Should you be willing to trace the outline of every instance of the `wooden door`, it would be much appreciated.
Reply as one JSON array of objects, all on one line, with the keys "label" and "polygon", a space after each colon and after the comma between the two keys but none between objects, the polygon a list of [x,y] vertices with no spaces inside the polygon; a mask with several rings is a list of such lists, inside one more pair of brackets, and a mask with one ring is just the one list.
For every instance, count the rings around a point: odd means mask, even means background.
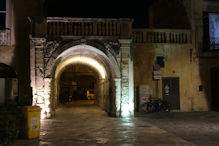
[{"label": "wooden door", "polygon": [[211,71],[211,98],[212,96],[211,101],[212,109],[215,110],[219,110],[219,68],[212,68]]},{"label": "wooden door", "polygon": [[180,109],[180,102],[179,85],[179,78],[175,77],[168,77],[166,78],[162,78],[162,90],[163,98],[165,101],[166,99],[169,104],[170,102],[171,108],[172,109]]}]

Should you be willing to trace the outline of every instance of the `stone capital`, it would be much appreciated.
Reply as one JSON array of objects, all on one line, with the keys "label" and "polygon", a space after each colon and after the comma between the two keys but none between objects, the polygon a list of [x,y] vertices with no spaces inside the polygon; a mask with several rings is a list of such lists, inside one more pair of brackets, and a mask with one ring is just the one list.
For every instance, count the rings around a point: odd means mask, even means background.
[{"label": "stone capital", "polygon": [[32,41],[35,48],[43,48],[44,47],[46,42],[46,38],[31,38],[31,42]]},{"label": "stone capital", "polygon": [[120,44],[131,44],[132,43],[132,39],[120,39],[118,40]]}]

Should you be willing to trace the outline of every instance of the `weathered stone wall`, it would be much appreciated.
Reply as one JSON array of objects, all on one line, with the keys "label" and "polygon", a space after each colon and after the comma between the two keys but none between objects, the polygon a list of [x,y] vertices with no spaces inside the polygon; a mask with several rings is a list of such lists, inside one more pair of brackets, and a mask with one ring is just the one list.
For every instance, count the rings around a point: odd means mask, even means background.
[{"label": "weathered stone wall", "polygon": [[134,70],[131,70],[133,66],[132,62],[131,41],[132,40],[119,40],[121,45],[121,82],[121,92],[122,90],[121,99],[121,111],[123,116],[133,116],[134,112],[132,111],[134,110],[133,108],[134,104],[133,103],[134,96],[133,94],[129,94],[132,92],[133,88],[129,88],[133,86],[129,83],[133,83],[133,76],[129,76],[132,75],[133,71]]},{"label": "weathered stone wall", "polygon": [[109,94],[109,81],[105,79],[106,80],[100,80],[97,85],[97,90],[96,90],[98,95],[97,99],[98,101],[97,105],[103,109],[108,112],[110,112],[109,109],[109,104],[110,106],[109,100],[110,102],[109,98],[113,98],[114,97],[110,97]]},{"label": "weathered stone wall", "polygon": [[[31,103],[32,97],[31,93],[30,82],[30,65],[29,61],[30,55],[29,42],[30,26],[28,21],[28,17],[34,16],[38,16],[42,15],[43,11],[43,0],[36,1],[34,0],[24,1],[26,0],[7,0],[6,3],[7,3],[6,8],[7,11],[6,16],[6,28],[5,30],[1,30],[0,47],[0,62],[6,64],[10,66],[17,72],[19,81],[19,100],[23,101],[24,100],[28,101],[30,105]],[[2,32],[7,32],[7,36],[2,35]],[[3,47],[1,41],[6,41],[8,42],[3,42]]]},{"label": "weathered stone wall", "polygon": [[3,38],[6,37],[1,35],[0,41],[7,41],[7,43],[3,42],[4,47],[3,45],[2,47],[2,42],[0,42],[0,62],[8,65],[15,69],[15,70],[18,74],[19,80],[19,98],[20,100],[25,99],[31,101],[31,97],[30,80],[30,68],[29,61],[30,55],[29,42],[30,26],[28,21],[28,17],[34,16],[38,16],[42,15],[43,11],[43,4],[42,6],[43,1],[39,0],[40,1],[31,0],[27,1],[23,0],[16,1],[18,0],[7,0],[7,5],[8,3],[6,18],[7,16],[6,23],[6,28],[5,30],[1,30],[1,34],[3,32],[7,32],[7,39]]},{"label": "weathered stone wall", "polygon": [[[117,53],[114,52],[116,48],[111,48],[111,44],[105,44],[107,48],[96,48],[83,43],[81,44],[74,44],[74,41],[70,42],[65,45],[61,46],[57,45],[47,46],[51,42],[46,42],[46,38],[30,38],[31,46],[30,56],[31,72],[31,86],[33,89],[33,104],[41,106],[43,108],[42,113],[42,117],[49,117],[54,114],[56,103],[57,105],[58,89],[58,83],[59,77],[66,65],[75,64],[70,60],[73,58],[77,58],[79,55],[86,58],[90,58],[101,64],[104,69],[106,74],[105,78],[100,75],[100,80],[97,85],[98,91],[97,95],[98,97],[97,104],[107,112],[110,114],[120,116],[132,116],[134,107],[133,100],[133,75],[132,77],[133,69],[133,65],[131,60],[131,40],[119,40],[121,48],[117,48]],[[122,76],[122,80],[117,80],[120,82],[114,83],[114,78],[118,79]],[[91,65],[87,61],[87,65]],[[120,90],[113,91],[118,88]]]},{"label": "weathered stone wall", "polygon": [[[155,81],[152,80],[152,69],[155,62],[155,56],[165,56],[165,67],[161,69],[162,77],[179,77],[180,81],[180,111],[194,111],[211,110],[211,71],[210,73],[211,68],[219,67],[219,53],[216,51],[213,52],[208,50],[204,45],[204,37],[203,27],[207,24],[203,24],[203,19],[205,19],[202,12],[219,12],[219,2],[215,1],[207,0],[183,0],[183,5],[177,5],[181,7],[183,6],[185,10],[180,9],[177,13],[173,13],[168,16],[176,16],[177,14],[186,12],[183,16],[184,20],[182,17],[177,17],[188,22],[180,24],[186,24],[185,27],[179,25],[175,25],[174,18],[172,23],[169,18],[164,21],[158,18],[162,17],[167,18],[162,15],[167,15],[170,11],[174,11],[174,7],[165,13],[158,13],[169,7],[163,5],[163,7],[157,8],[163,1],[158,1],[153,4],[149,10],[151,11],[150,15],[152,16],[159,15],[160,17],[156,17],[156,19],[151,19],[150,26],[154,28],[168,26],[165,22],[169,21],[170,25],[172,25],[174,29],[178,27],[185,28],[189,28],[186,26],[191,26],[192,30],[192,43],[189,45],[183,45],[177,44],[173,45],[167,44],[134,44],[133,55],[134,61],[135,93],[136,95],[136,87],[142,84],[146,84],[150,85],[153,89],[153,95],[155,95]],[[159,81],[159,97],[161,97],[161,81]],[[203,91],[199,91],[199,85],[203,86]],[[177,18],[177,23],[181,22]]]},{"label": "weathered stone wall", "polygon": [[[202,92],[199,91],[199,85],[203,85],[202,84],[199,71],[199,62],[195,51],[191,44],[186,45],[174,44],[145,44],[141,45],[134,45],[133,54],[134,68],[135,94],[139,85],[146,84],[153,88],[153,93],[152,97],[155,97],[155,82],[152,78],[153,67],[155,64],[156,56],[165,56],[165,67],[161,69],[161,77],[179,77],[180,83],[179,81],[180,93],[180,111],[197,111],[208,110],[208,101],[205,95],[205,90]],[[159,97],[162,97],[162,80],[159,80]]]},{"label": "weathered stone wall", "polygon": [[12,34],[15,40],[15,49],[13,54],[12,65],[18,73],[19,79],[19,91],[20,99],[25,98],[27,98],[27,100],[31,100],[31,96],[30,81],[30,64],[29,60],[30,56],[30,46],[29,42],[30,26],[28,21],[28,17],[34,16],[38,16],[42,15],[43,11],[43,5],[41,0],[37,1],[35,0],[31,0],[25,1],[27,0],[14,0],[13,3],[13,18],[14,18],[12,26],[15,27],[14,34]]},{"label": "weathered stone wall", "polygon": [[[196,50],[199,61],[198,63],[199,67],[197,71],[199,72],[201,81],[203,85],[205,99],[208,101],[208,108],[211,109],[211,103],[212,95],[211,97],[212,92],[211,81],[211,71],[210,73],[211,68],[219,67],[219,55],[218,51],[210,51],[209,48],[206,48],[206,39],[203,38],[207,36],[205,36],[204,33],[204,26],[207,26],[206,21],[205,24],[203,20],[207,18],[202,14],[205,12],[214,12],[219,13],[219,3],[218,1],[204,0],[194,0],[192,1],[191,2],[191,7],[190,11],[191,21],[193,33],[193,45]],[[198,102],[200,101],[195,101]]]},{"label": "weathered stone wall", "polygon": [[14,54],[14,47],[12,46],[0,46],[0,62],[8,65],[11,66],[13,60]]}]

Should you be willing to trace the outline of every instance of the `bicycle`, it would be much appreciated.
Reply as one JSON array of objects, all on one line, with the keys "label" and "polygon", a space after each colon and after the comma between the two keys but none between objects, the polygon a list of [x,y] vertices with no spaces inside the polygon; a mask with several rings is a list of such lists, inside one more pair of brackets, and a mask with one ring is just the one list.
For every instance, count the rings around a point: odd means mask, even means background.
[{"label": "bicycle", "polygon": [[149,113],[152,112],[170,112],[170,105],[166,100],[158,99],[154,99],[148,98],[150,99],[146,102],[145,103],[143,107],[143,110]]}]

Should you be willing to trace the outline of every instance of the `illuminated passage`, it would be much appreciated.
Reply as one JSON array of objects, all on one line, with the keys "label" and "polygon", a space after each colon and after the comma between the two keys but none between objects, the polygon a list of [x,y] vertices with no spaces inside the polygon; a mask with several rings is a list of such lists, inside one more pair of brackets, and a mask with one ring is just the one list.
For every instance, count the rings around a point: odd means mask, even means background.
[{"label": "illuminated passage", "polygon": [[76,45],[72,45],[72,42],[63,45],[54,44],[55,48],[51,47],[49,51],[44,51],[49,45],[46,39],[38,38],[34,38],[31,49],[31,84],[33,91],[33,104],[42,107],[41,118],[49,118],[55,115],[55,110],[58,104],[65,102],[71,102],[74,100],[84,100],[91,101],[106,111],[109,115],[121,117],[128,117],[134,115],[133,68],[133,63],[128,54],[130,53],[130,46],[131,41],[127,40],[120,40],[116,53],[113,49],[112,51],[109,46],[101,46],[101,44],[95,44],[100,46],[100,48],[93,47],[92,45],[82,44]]}]

